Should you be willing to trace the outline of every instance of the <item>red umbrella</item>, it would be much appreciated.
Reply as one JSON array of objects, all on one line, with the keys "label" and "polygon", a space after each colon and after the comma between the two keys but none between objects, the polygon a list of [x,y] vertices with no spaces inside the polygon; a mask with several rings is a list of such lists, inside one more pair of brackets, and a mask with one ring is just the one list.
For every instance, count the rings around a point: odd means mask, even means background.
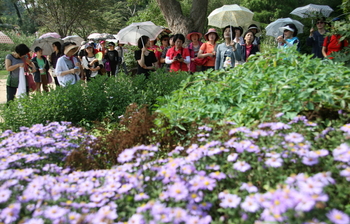
[{"label": "red umbrella", "polygon": [[7,36],[7,35],[0,31],[0,43],[14,44],[14,42],[10,39],[11,38]]}]

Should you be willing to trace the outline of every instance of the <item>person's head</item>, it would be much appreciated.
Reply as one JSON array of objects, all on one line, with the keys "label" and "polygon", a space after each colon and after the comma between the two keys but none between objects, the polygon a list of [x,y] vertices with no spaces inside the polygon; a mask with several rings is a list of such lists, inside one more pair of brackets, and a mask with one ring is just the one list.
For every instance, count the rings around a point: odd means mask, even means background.
[{"label": "person's head", "polygon": [[157,41],[156,39],[154,40],[150,40],[150,46],[152,46],[156,45]]},{"label": "person's head", "polygon": [[254,40],[255,39],[255,35],[253,31],[249,30],[245,32],[243,36],[244,41],[247,45],[247,43],[251,44]]},{"label": "person's head", "polygon": [[37,57],[41,58],[40,57],[42,56],[42,52],[43,52],[42,48],[41,48],[38,46],[34,48],[34,52],[36,53]]},{"label": "person's head", "polygon": [[254,34],[254,35],[258,33],[259,31],[260,33],[260,31],[257,25],[253,24],[251,24],[248,28],[248,30],[251,30]]},{"label": "person's head", "polygon": [[183,34],[178,34],[174,35],[174,36],[173,40],[176,48],[182,48],[183,43],[185,42],[185,38]]},{"label": "person's head", "polygon": [[30,51],[30,50],[27,45],[23,44],[20,44],[15,47],[15,52],[21,57],[22,57],[29,53]]},{"label": "person's head", "polygon": [[166,46],[164,47],[169,46],[169,36],[167,35],[163,35],[160,39],[162,46]]},{"label": "person's head", "polygon": [[65,55],[70,57],[71,56],[75,55],[75,53],[79,50],[79,46],[78,46],[73,42],[67,42],[63,44],[62,49],[63,47],[62,51]]},{"label": "person's head", "polygon": [[205,33],[204,38],[208,41],[213,40],[215,43],[218,39],[219,41],[219,36],[215,28],[210,28],[206,34]]},{"label": "person's head", "polygon": [[109,42],[108,44],[108,48],[113,50],[115,47],[115,43],[113,42]]},{"label": "person's head", "polygon": [[236,35],[236,33],[240,36],[242,36],[243,32],[243,28],[240,26],[236,27],[234,27],[234,35]]},{"label": "person's head", "polygon": [[149,37],[144,35],[140,37],[138,41],[138,48],[141,49],[145,46],[145,47],[149,47],[150,45],[149,41]]},{"label": "person's head", "polygon": [[52,45],[53,48],[55,52],[59,52],[60,54],[61,50],[61,46],[62,47],[61,43],[57,41],[58,42],[54,42]]},{"label": "person's head", "polygon": [[104,47],[106,43],[106,41],[102,40],[101,39],[100,44],[103,48]]},{"label": "person's head", "polygon": [[192,31],[188,34],[187,34],[186,38],[189,40],[193,42],[198,41],[202,38],[202,34],[196,31]]},{"label": "person's head", "polygon": [[322,18],[317,18],[316,21],[316,25],[318,29],[323,29],[326,25],[326,21],[325,17],[320,17]]},{"label": "person's head", "polygon": [[283,30],[283,34],[286,39],[295,37],[298,33],[298,31],[295,25],[291,23],[292,24],[287,24],[283,27],[280,28],[280,30]]},{"label": "person's head", "polygon": [[94,49],[94,44],[92,43],[87,43],[85,46],[85,51],[88,53],[93,53]]},{"label": "person's head", "polygon": [[169,38],[169,44],[172,48],[175,44],[174,41],[174,35],[170,35]]},{"label": "person's head", "polygon": [[229,39],[233,40],[235,38],[234,31],[234,27],[229,25],[230,26],[225,26],[227,27],[223,28],[223,38],[225,39]]}]

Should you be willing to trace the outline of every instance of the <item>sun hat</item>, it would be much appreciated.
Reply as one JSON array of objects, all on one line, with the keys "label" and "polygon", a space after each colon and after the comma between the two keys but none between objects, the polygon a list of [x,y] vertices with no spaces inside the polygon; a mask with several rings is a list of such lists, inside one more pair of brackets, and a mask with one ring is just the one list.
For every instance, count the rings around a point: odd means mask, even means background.
[{"label": "sun hat", "polygon": [[255,29],[256,29],[258,34],[260,32],[260,30],[257,25],[253,24],[251,24],[248,28],[248,30]]},{"label": "sun hat", "polygon": [[188,34],[187,34],[186,38],[189,40],[191,40],[191,36],[194,34],[196,34],[200,37],[198,38],[201,39],[203,35],[201,35],[203,34],[196,31],[192,31]]},{"label": "sun hat", "polygon": [[208,35],[211,33],[215,33],[216,35],[216,39],[215,40],[216,42],[219,38],[219,36],[215,28],[209,28],[208,31],[204,36],[204,37],[208,42],[209,38],[208,40]]},{"label": "sun hat", "polygon": [[34,52],[38,52],[38,51],[42,50],[42,47],[41,49],[38,45],[36,48],[35,46]]},{"label": "sun hat", "polygon": [[66,46],[65,45],[64,52],[65,56],[70,50],[74,49],[75,50],[73,54],[74,54],[79,50],[79,46],[71,44]]}]

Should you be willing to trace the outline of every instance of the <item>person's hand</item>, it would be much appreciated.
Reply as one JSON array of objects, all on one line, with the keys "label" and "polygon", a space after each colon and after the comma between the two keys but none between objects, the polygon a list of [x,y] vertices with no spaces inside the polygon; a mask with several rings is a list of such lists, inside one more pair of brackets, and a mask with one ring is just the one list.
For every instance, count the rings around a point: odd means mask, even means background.
[{"label": "person's hand", "polygon": [[214,51],[213,50],[212,57],[216,57],[216,52]]},{"label": "person's hand", "polygon": [[310,30],[310,37],[312,37],[314,32],[314,30],[313,26]]},{"label": "person's hand", "polygon": [[24,67],[24,63],[19,63],[17,64],[18,68],[20,67]]},{"label": "person's hand", "polygon": [[277,42],[281,43],[285,43],[285,41],[282,35],[277,37]]}]

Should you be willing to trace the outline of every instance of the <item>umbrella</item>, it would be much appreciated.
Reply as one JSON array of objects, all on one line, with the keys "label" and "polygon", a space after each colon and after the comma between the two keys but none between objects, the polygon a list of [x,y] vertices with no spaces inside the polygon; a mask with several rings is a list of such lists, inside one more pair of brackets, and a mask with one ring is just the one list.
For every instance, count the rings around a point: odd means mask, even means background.
[{"label": "umbrella", "polygon": [[151,41],[152,40],[155,40],[157,37],[163,30],[160,26],[155,25],[153,22],[149,21],[146,22],[134,23],[124,28],[118,32],[116,39],[118,39],[120,44],[130,44],[136,46],[137,46],[139,38],[144,35],[149,37]]},{"label": "umbrella", "polygon": [[325,17],[328,17],[333,10],[330,6],[326,5],[320,5],[311,4],[301,7],[299,7],[293,10],[290,14],[296,15],[302,18],[306,18],[315,16],[318,14],[320,14]]},{"label": "umbrella", "polygon": [[73,36],[68,36],[62,39],[64,42],[73,42],[77,44],[77,45],[81,45],[81,42],[85,40],[84,39],[77,35],[71,35]]},{"label": "umbrella", "polygon": [[7,36],[7,35],[0,31],[0,43],[13,44],[15,43],[10,39],[11,38]]},{"label": "umbrella", "polygon": [[252,20],[254,13],[247,8],[234,4],[232,5],[224,5],[221,7],[216,9],[209,14],[208,19],[208,25],[211,25],[216,27],[223,28],[229,25],[234,26],[243,26],[248,22]]},{"label": "umbrella", "polygon": [[50,37],[51,36],[44,38],[40,38],[36,39],[30,48],[33,52],[36,46],[37,48],[37,46],[43,49],[43,55],[50,55],[53,51],[52,43],[53,44],[55,42],[61,42],[59,43],[63,44],[63,40],[62,40],[58,38]]},{"label": "umbrella", "polygon": [[91,34],[86,38],[90,40],[93,39],[95,40],[102,39],[102,34],[98,33],[93,33]]},{"label": "umbrella", "polygon": [[48,32],[50,33],[46,33],[40,36],[39,38],[44,38],[51,37],[60,39],[61,37],[58,33],[54,32]]},{"label": "umbrella", "polygon": [[270,36],[277,37],[283,34],[283,31],[280,30],[280,27],[282,27],[286,25],[287,24],[293,23],[296,27],[298,29],[298,33],[303,33],[303,29],[304,25],[298,21],[290,18],[281,18],[271,23],[265,28],[266,30],[266,35]]}]

